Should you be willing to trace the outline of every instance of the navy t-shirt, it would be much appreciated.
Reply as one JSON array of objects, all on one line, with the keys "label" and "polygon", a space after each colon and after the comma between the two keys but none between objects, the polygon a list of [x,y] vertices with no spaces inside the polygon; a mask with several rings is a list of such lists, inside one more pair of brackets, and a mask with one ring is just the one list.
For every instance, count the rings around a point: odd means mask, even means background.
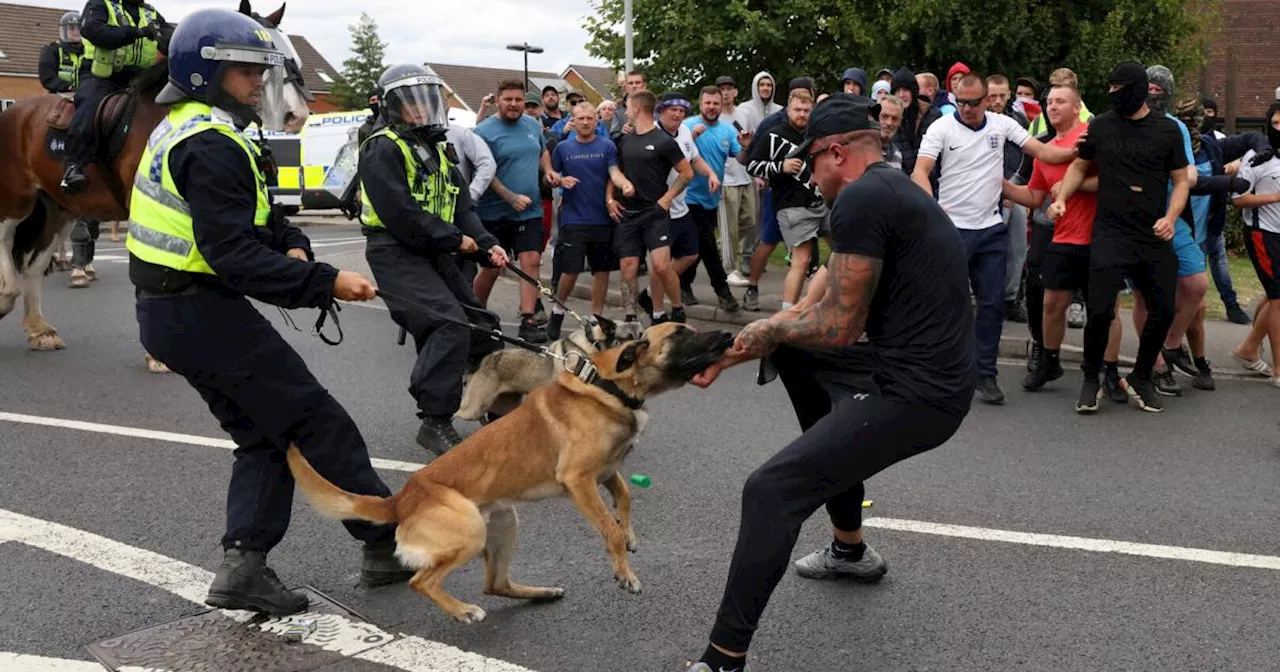
[{"label": "navy t-shirt", "polygon": [[587,143],[582,143],[575,134],[557,144],[552,154],[553,169],[563,176],[570,176],[578,179],[578,183],[571,189],[563,189],[560,223],[567,226],[586,225],[598,226],[612,224],[606,208],[606,185],[609,179],[609,168],[619,164],[616,145],[608,137],[597,136]]}]

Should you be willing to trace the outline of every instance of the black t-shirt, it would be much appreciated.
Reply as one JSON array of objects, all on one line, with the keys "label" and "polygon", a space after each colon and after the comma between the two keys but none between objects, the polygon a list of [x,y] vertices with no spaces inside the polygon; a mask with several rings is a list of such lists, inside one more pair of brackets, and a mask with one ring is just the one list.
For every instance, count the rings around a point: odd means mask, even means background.
[{"label": "black t-shirt", "polygon": [[974,365],[975,333],[964,244],[955,226],[939,205],[903,172],[881,162],[870,166],[862,177],[842,189],[833,203],[830,221],[834,251],[882,259],[881,276],[869,309],[866,325],[867,342],[850,346],[839,354],[848,356],[849,372],[870,375],[886,399],[924,404],[962,417],[970,407],[975,382]]},{"label": "black t-shirt", "polygon": [[615,190],[616,197],[626,209],[638,210],[652,206],[668,191],[667,179],[671,170],[685,158],[677,142],[666,132],[656,125],[650,132],[640,135],[634,132],[621,137],[617,144],[619,166],[622,173],[632,184],[635,190],[635,196],[630,198],[621,195],[620,191]]},{"label": "black t-shirt", "polygon": [[1154,234],[1153,226],[1166,213],[1169,194],[1170,172],[1188,166],[1183,137],[1176,121],[1162,114],[1153,112],[1138,120],[1125,119],[1111,110],[1095,117],[1089,124],[1087,140],[1080,147],[1080,158],[1097,161],[1099,179],[1097,209],[1093,230],[1094,238],[1118,239],[1148,245],[1169,245]]}]

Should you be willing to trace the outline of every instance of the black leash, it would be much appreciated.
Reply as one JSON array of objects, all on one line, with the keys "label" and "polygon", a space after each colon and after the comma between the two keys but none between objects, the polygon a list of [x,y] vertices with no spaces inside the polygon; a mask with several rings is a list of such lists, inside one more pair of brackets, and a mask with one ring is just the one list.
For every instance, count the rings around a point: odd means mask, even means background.
[{"label": "black leash", "polygon": [[[339,346],[345,338],[337,314],[341,309],[341,305],[336,301],[331,300],[330,305],[321,309],[320,314],[310,334],[331,346]],[[330,339],[323,331],[325,323],[330,317],[338,331],[337,340]],[[277,307],[286,325],[297,331],[302,331],[287,311],[283,308]]]},{"label": "black leash", "polygon": [[550,301],[568,313],[583,326],[596,323],[595,317],[589,318],[584,318],[571,309],[556,297],[554,292],[549,288],[542,284],[538,279],[531,276],[523,271],[514,263],[509,262],[505,267],[521,279],[535,287],[541,295],[545,296]]},{"label": "black leash", "polygon": [[493,339],[514,345],[523,349],[555,359],[564,359],[551,353],[547,347],[536,345],[522,339],[509,336],[502,332],[500,327],[491,329],[444,315],[422,304],[378,289],[374,293],[385,301],[397,302],[403,305],[410,306],[438,320],[466,328],[477,333],[483,334]]}]

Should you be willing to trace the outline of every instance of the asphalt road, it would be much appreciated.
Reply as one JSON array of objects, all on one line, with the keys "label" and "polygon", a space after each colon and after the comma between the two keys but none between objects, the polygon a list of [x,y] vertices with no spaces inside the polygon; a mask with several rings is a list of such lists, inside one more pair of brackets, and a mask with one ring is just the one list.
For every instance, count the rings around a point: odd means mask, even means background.
[{"label": "asphalt road", "polygon": [[[953,441],[873,478],[867,538],[891,563],[888,577],[877,586],[810,582],[788,574],[775,593],[753,648],[752,670],[1273,670],[1280,656],[1273,626],[1280,614],[1274,596],[1280,561],[1276,538],[1280,466],[1274,418],[1277,390],[1251,382],[1221,381],[1217,392],[1190,391],[1159,416],[1111,405],[1092,418],[1072,413],[1078,375],[1071,371],[1053,390],[1027,395],[1015,386],[1020,370],[1004,368],[1007,406],[976,406]],[[356,586],[359,549],[339,525],[319,518],[297,497],[291,531],[271,559],[286,584],[315,586],[383,628],[474,652],[491,660],[467,670],[499,669],[499,660],[540,671],[676,671],[705,647],[736,533],[741,485],[748,474],[799,431],[780,384],[757,387],[752,368],[729,370],[711,390],[684,389],[651,400],[651,423],[624,469],[653,477],[651,489],[633,488],[640,550],[632,559],[645,591],[635,597],[616,588],[600,539],[566,499],[523,506],[513,578],[527,584],[565,586],[568,595],[556,604],[530,605],[482,595],[480,561],[453,574],[448,589],[488,610],[489,618],[475,627],[458,625],[405,585],[369,591]],[[230,457],[226,448],[0,420],[0,513],[11,512],[81,530],[210,571],[217,566]],[[137,334],[123,251],[103,238],[97,265],[102,277],[90,290],[66,290],[64,273],[46,281],[46,315],[69,344],[61,353],[28,353],[16,314],[0,322],[0,412],[227,439],[194,392],[179,377],[146,372]],[[0,652],[88,660],[83,644],[197,613],[201,607],[165,590],[88,562],[19,542],[6,543],[0,514]],[[266,313],[359,424],[376,458],[417,463],[431,458],[414,443],[414,406],[405,389],[413,352],[395,345],[396,328],[376,307],[348,306],[340,313],[347,340],[335,349],[285,326],[273,308]],[[308,228],[322,256],[358,268],[363,249],[352,228]],[[826,520],[820,513],[806,525],[793,558],[827,542]],[[494,306],[513,306],[513,285],[495,291]],[[327,669],[389,669],[354,659]],[[404,471],[380,471],[393,490],[405,481]],[[1112,542],[1150,543],[1114,554]],[[307,330],[315,315],[299,311],[294,319]]]}]

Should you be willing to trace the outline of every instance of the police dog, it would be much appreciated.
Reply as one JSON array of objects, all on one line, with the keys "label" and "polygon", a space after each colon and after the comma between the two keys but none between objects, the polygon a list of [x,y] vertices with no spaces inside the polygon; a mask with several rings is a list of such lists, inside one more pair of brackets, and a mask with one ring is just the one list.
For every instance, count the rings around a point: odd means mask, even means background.
[{"label": "police dog", "polygon": [[[501,416],[519,404],[523,397],[537,387],[552,381],[561,367],[560,361],[524,349],[507,348],[486,355],[469,379],[456,417],[466,420],[481,421],[490,411]],[[572,352],[589,359],[600,351],[622,344],[626,339],[619,338],[617,324],[606,318],[598,317],[568,335],[549,344],[548,351],[559,358]]]},{"label": "police dog", "polygon": [[[474,624],[486,617],[482,607],[461,602],[443,590],[448,575],[484,551],[486,594],[529,600],[549,600],[563,597],[563,588],[523,586],[508,577],[518,529],[513,503],[567,496],[604,539],[618,585],[631,593],[640,593],[641,585],[630,565],[627,552],[638,547],[630,516],[631,497],[618,468],[647,420],[646,398],[681,387],[720,357],[733,343],[733,336],[721,331],[700,333],[686,324],[665,323],[648,328],[641,339],[598,352],[591,359],[598,375],[590,382],[564,370],[550,383],[535,389],[510,413],[482,427],[452,449],[413,474],[400,492],[389,498],[351,494],[332,484],[312,468],[295,444],[288,449],[288,466],[311,505],[321,514],[334,519],[396,524],[397,556],[404,565],[417,570],[409,584],[460,623]],[[609,511],[598,489],[601,484],[611,493],[618,517]]]}]

